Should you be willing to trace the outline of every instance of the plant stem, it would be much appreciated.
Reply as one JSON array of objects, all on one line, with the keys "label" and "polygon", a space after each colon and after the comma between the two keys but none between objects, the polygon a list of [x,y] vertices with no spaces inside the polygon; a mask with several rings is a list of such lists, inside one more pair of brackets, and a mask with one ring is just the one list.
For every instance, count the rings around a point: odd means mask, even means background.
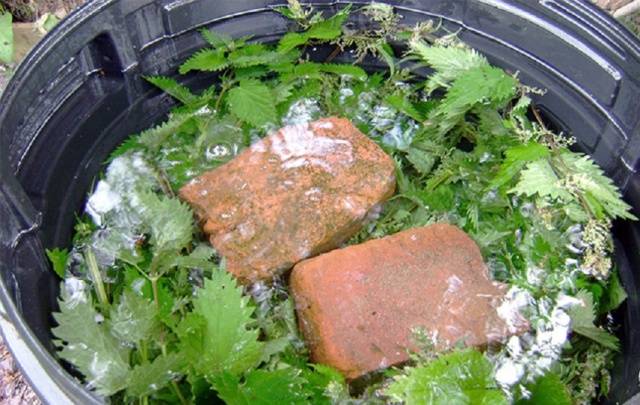
[{"label": "plant stem", "polygon": [[223,97],[226,92],[230,87],[231,86],[227,84],[229,83],[224,82],[220,94],[216,102],[214,109],[217,114],[218,114],[221,103]]},{"label": "plant stem", "polygon": [[158,287],[158,283],[159,277],[154,275],[149,278],[151,282],[152,286],[154,302],[158,310],[160,309],[159,298]]},{"label": "plant stem", "polygon": [[171,386],[179,400],[181,404],[182,405],[188,405],[189,403],[184,397],[181,392],[176,381],[171,380]]},{"label": "plant stem", "polygon": [[109,307],[109,303],[105,288],[95,256],[91,248],[87,247],[84,253],[85,260],[96,291],[97,296],[101,306],[102,306],[103,310],[107,310]]}]

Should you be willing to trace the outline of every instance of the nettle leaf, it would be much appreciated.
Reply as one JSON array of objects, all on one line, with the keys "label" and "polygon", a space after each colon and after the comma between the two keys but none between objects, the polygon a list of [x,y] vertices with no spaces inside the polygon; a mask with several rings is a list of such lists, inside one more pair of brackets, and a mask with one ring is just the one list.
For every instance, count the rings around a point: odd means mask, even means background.
[{"label": "nettle leaf", "polygon": [[141,214],[145,222],[148,226],[151,235],[150,242],[153,246],[156,253],[169,250],[180,250],[185,247],[191,242],[193,235],[193,228],[194,224],[192,211],[187,205],[176,198],[160,197],[154,193],[150,192],[144,192],[139,194],[140,201],[142,206]]},{"label": "nettle leaf", "polygon": [[313,404],[328,404],[326,405],[337,403],[334,398],[327,398],[327,391],[330,386],[336,387],[340,392],[345,393],[346,399],[350,399],[348,392],[348,388],[344,376],[339,372],[331,367],[320,364],[311,364],[312,370],[305,370],[303,376],[307,382],[306,386],[311,395],[310,402]]},{"label": "nettle leaf", "polygon": [[607,348],[614,350],[619,350],[619,339],[605,330],[594,325],[596,317],[592,293],[581,289],[575,297],[583,301],[583,305],[576,305],[569,309],[569,314],[572,320],[572,328],[573,332],[579,334],[592,340]]},{"label": "nettle leaf", "polygon": [[272,63],[283,57],[281,53],[271,50],[263,44],[251,44],[233,51],[229,54],[228,59],[233,66],[240,67],[248,67],[263,64],[267,64]]},{"label": "nettle leaf", "polygon": [[215,250],[210,245],[202,243],[198,245],[189,255],[185,256],[180,255],[174,258],[172,264],[173,265],[185,268],[200,268],[202,269],[211,268],[216,265],[211,260],[215,254]]},{"label": "nettle leaf", "polygon": [[258,127],[268,123],[272,123],[277,121],[277,113],[273,94],[270,88],[256,80],[250,79],[240,82],[240,85],[230,90],[228,96],[228,104],[231,112],[242,120]]},{"label": "nettle leaf", "polygon": [[232,37],[227,34],[206,29],[202,28],[200,32],[203,37],[208,44],[215,48],[228,47],[233,43]]},{"label": "nettle leaf", "polygon": [[209,49],[205,49],[196,53],[188,59],[185,63],[180,66],[179,71],[180,74],[185,74],[191,71],[202,71],[213,72],[221,70],[228,66],[228,62],[225,56],[224,50]]},{"label": "nettle leaf", "polygon": [[527,164],[525,169],[521,171],[519,181],[515,187],[508,191],[510,193],[515,193],[519,195],[532,196],[537,195],[541,197],[548,197],[571,203],[573,197],[560,183],[559,179],[548,160],[544,158]]},{"label": "nettle leaf", "polygon": [[[567,151],[561,154],[562,159],[569,168],[569,174],[576,174],[572,178],[580,188],[582,192],[593,198],[587,200],[588,203],[596,202],[602,207],[609,217],[636,220],[638,219],[630,212],[631,206],[627,204],[623,201],[619,190],[610,178],[606,177],[601,168],[589,157],[582,154]],[[596,207],[590,207],[595,211],[601,211]]]},{"label": "nettle leaf", "polygon": [[54,272],[61,278],[64,280],[69,253],[66,249],[55,248],[51,250],[47,249],[46,252],[47,256],[51,262],[53,267]]},{"label": "nettle leaf", "polygon": [[604,313],[612,311],[619,307],[627,298],[627,294],[621,282],[618,271],[612,271],[603,299],[600,301],[599,312]]},{"label": "nettle leaf", "polygon": [[303,387],[305,380],[300,376],[301,372],[291,367],[274,371],[254,370],[248,373],[241,384],[238,377],[228,373],[221,374],[213,379],[213,385],[219,395],[228,405],[291,404],[299,404],[306,403],[306,393]]},{"label": "nettle leaf", "polygon": [[329,41],[338,38],[342,33],[342,26],[348,17],[350,11],[350,7],[346,7],[331,18],[314,23],[306,32],[298,33],[288,33],[281,38],[278,47],[278,51],[282,53],[287,52],[297,47],[306,43],[312,39],[316,40]]},{"label": "nettle leaf", "polygon": [[406,369],[403,374],[394,378],[394,382],[384,392],[393,400],[411,404],[456,403],[507,404],[508,402],[501,390],[496,387],[493,377],[493,367],[483,354],[473,349],[453,352],[442,356],[428,363]]},{"label": "nettle leaf", "polygon": [[490,184],[490,187],[499,187],[511,181],[522,169],[527,163],[548,157],[550,154],[549,150],[546,146],[533,142],[523,145],[519,145],[506,150],[505,153],[505,158],[498,172]]},{"label": "nettle leaf", "polygon": [[475,69],[488,66],[488,62],[485,57],[481,55],[475,50],[462,47],[452,46],[430,46],[421,41],[411,43],[411,50],[436,71],[430,76],[426,84],[426,89],[429,93],[438,88],[445,87],[449,87],[452,82],[465,72],[471,69]]},{"label": "nettle leaf", "polygon": [[387,96],[384,100],[388,105],[410,117],[416,121],[421,122],[425,120],[425,118],[411,102],[405,95],[394,94]]},{"label": "nettle leaf", "polygon": [[157,314],[155,305],[150,301],[129,290],[125,290],[123,293],[117,306],[111,309],[111,333],[122,342],[133,344],[137,344],[151,337],[154,329],[157,324],[156,318]]},{"label": "nettle leaf", "polygon": [[516,402],[517,405],[571,405],[573,402],[571,398],[567,387],[556,373],[548,373],[536,380],[534,384],[527,385],[527,389],[532,393],[530,397],[526,399],[521,399]]},{"label": "nettle leaf", "polygon": [[128,362],[129,350],[122,346],[109,332],[102,317],[94,308],[89,300],[70,299],[66,292],[63,292],[63,298],[59,303],[61,312],[52,314],[58,325],[52,329],[53,334],[58,340],[57,344],[61,349],[59,356],[73,365],[85,376],[88,386],[101,395],[109,396],[127,387],[130,371]]},{"label": "nettle leaf", "polygon": [[182,359],[178,353],[171,353],[165,356],[161,354],[151,362],[138,365],[134,367],[130,374],[126,393],[129,397],[136,398],[150,395],[162,389],[180,375],[182,367]]},{"label": "nettle leaf", "polygon": [[183,352],[196,372],[209,378],[219,373],[226,372],[238,375],[254,367],[260,360],[264,343],[258,341],[259,331],[249,326],[253,321],[252,317],[253,309],[249,304],[249,297],[243,296],[242,288],[238,287],[233,277],[227,271],[214,271],[210,279],[206,279],[203,288],[199,289],[193,302],[193,312],[184,319],[179,327],[180,344]]},{"label": "nettle leaf", "polygon": [[368,76],[365,70],[357,66],[345,64],[330,64],[322,63],[306,62],[292,66],[288,66],[280,70],[282,81],[286,83],[296,80],[300,78],[319,77],[321,73],[329,73],[339,75],[347,75],[363,81],[367,80]]},{"label": "nettle leaf", "polygon": [[156,76],[151,77],[144,77],[147,81],[154,85],[184,104],[192,104],[198,101],[198,97],[192,94],[190,90],[173,79],[166,77]]},{"label": "nettle leaf", "polygon": [[154,152],[161,148],[168,138],[177,132],[193,118],[193,114],[173,114],[167,121],[153,128],[145,130],[137,137],[132,139],[131,149],[135,149],[137,144],[141,145],[148,149],[150,152]]},{"label": "nettle leaf", "polygon": [[406,156],[409,161],[417,171],[421,174],[425,175],[430,173],[434,166],[436,161],[436,157],[434,154],[415,148],[410,148],[407,152]]},{"label": "nettle leaf", "polygon": [[499,108],[514,97],[518,84],[517,80],[510,76],[500,69],[489,66],[482,66],[466,70],[455,79],[441,103],[429,116],[429,125],[436,129],[437,136],[444,135],[462,120],[466,113],[478,105],[492,104]]}]

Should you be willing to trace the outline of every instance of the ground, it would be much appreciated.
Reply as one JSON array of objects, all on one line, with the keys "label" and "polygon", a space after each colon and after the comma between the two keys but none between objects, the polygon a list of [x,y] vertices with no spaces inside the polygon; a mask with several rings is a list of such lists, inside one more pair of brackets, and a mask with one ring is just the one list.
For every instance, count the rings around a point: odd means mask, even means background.
[{"label": "ground", "polygon": [[[19,23],[14,26],[16,52],[15,57],[16,61],[21,60],[42,35],[32,23],[46,13],[54,14],[60,17],[65,15],[78,5],[82,4],[85,0],[0,0],[0,3],[12,12]],[[2,342],[0,336],[0,405],[40,404],[40,402],[23,378],[11,356]],[[596,4],[608,11],[612,12],[631,2],[631,0],[594,0]],[[634,16],[628,17],[622,20],[631,30],[640,36],[640,12]],[[11,67],[0,65],[0,95],[6,84],[11,73]]]}]

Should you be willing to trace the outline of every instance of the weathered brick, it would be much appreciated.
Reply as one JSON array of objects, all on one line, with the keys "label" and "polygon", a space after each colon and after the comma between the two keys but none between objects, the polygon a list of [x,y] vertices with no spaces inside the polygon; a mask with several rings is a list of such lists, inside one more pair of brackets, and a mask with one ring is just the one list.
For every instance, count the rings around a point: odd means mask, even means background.
[{"label": "weathered brick", "polygon": [[268,279],[288,269],[301,260],[335,248],[356,233],[371,210],[393,194],[395,188],[394,163],[386,153],[347,120],[333,117],[302,125],[285,127],[254,144],[225,165],[197,177],[180,190],[180,197],[190,203],[201,220],[212,245],[226,258],[228,270],[245,283]]},{"label": "weathered brick", "polygon": [[430,333],[437,333],[440,349],[462,340],[469,346],[482,346],[501,340],[510,334],[506,325],[495,309],[505,294],[505,285],[490,281],[479,249],[473,240],[457,227],[445,223],[407,230],[394,235],[333,251],[298,263],[292,272],[290,281],[300,327],[311,352],[313,362],[331,365],[352,379],[372,371],[408,360],[408,349],[413,349],[412,329],[421,328]]}]

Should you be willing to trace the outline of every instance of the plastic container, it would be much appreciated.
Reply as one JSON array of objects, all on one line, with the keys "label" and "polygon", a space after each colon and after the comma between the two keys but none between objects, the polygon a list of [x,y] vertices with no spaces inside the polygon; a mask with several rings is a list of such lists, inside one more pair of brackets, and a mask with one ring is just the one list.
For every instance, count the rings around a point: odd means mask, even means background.
[{"label": "plastic container", "polygon": [[[82,210],[85,196],[109,152],[124,138],[163,119],[174,101],[145,83],[140,76],[159,74],[177,76],[177,66],[204,43],[197,30],[204,27],[237,36],[252,34],[257,41],[274,41],[288,29],[289,22],[271,9],[286,0],[121,0],[93,0],[72,14],[45,37],[20,66],[0,101],[0,321],[5,340],[40,398],[51,404],[101,402],[55,361],[50,331],[59,283],[44,255],[44,248],[69,247],[75,214]],[[522,82],[549,90],[536,100],[551,123],[577,137],[581,148],[592,155],[622,189],[627,200],[640,212],[640,91],[640,42],[618,23],[585,1],[553,0],[391,0],[408,25],[429,18],[442,19],[445,27],[488,56],[493,63],[514,72],[519,71]],[[640,363],[640,233],[640,224],[624,223],[615,225],[616,257],[629,298],[618,314],[623,326],[619,332],[624,347],[615,367],[610,401],[623,402],[637,394]],[[333,12],[350,2],[317,0],[313,3],[320,9]],[[195,74],[180,79],[191,87],[200,88],[212,78]]]}]

